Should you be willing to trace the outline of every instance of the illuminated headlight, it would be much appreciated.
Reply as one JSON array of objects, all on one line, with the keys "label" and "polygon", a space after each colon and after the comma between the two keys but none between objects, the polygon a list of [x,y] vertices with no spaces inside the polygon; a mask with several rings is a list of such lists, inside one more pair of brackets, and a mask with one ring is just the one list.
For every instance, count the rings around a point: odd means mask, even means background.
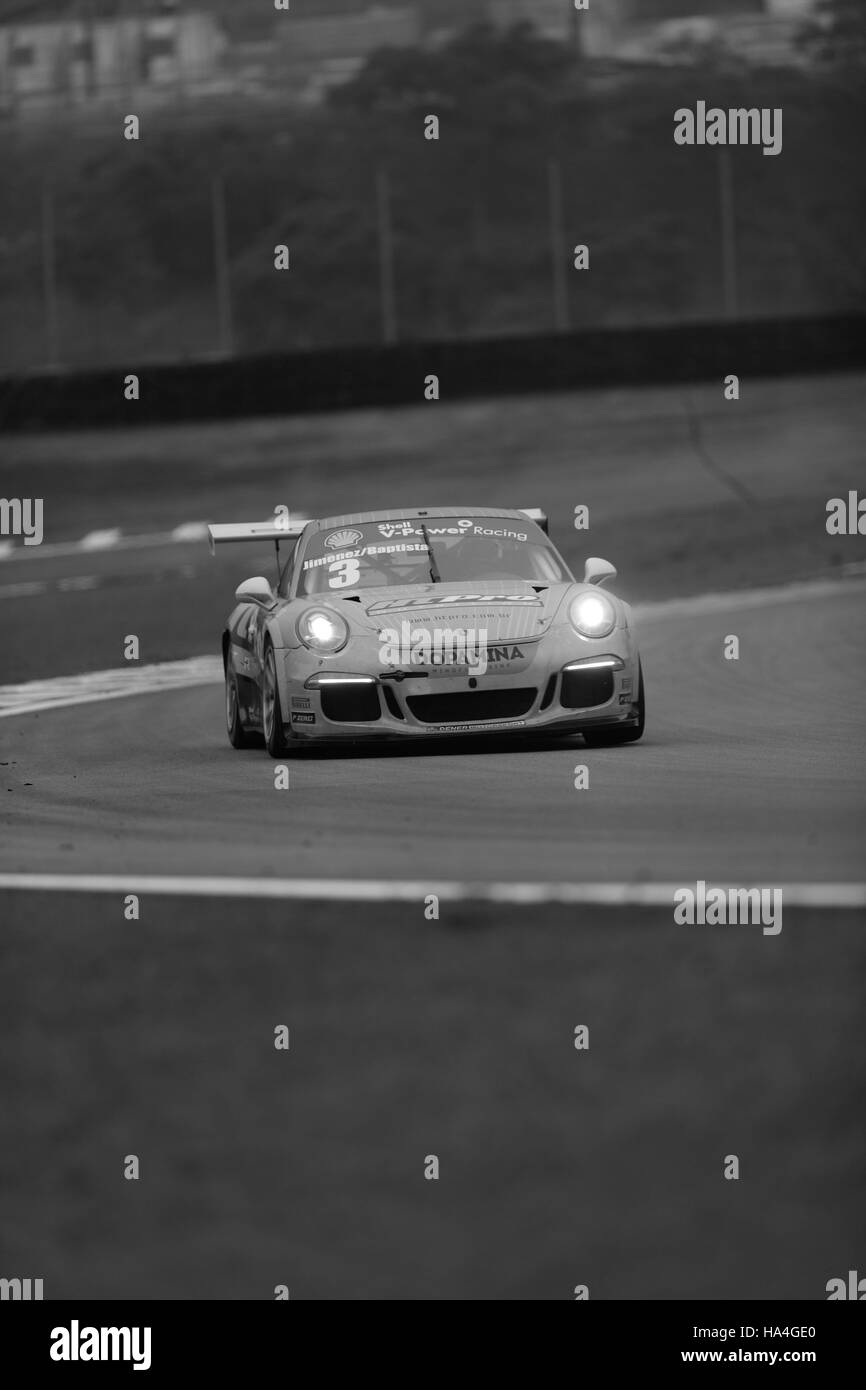
[{"label": "illuminated headlight", "polygon": [[607,636],[613,631],[616,620],[616,611],[610,600],[603,593],[588,593],[579,595],[571,602],[569,610],[570,619],[577,632],[588,638],[599,638]]},{"label": "illuminated headlight", "polygon": [[320,672],[312,675],[304,683],[306,689],[320,689],[334,687],[341,687],[349,685],[376,685],[376,679],[372,676],[343,673]]},{"label": "illuminated headlight", "polygon": [[[598,658],[586,658],[569,662],[562,670],[567,671],[606,670],[616,671],[623,670],[626,665],[621,658],[611,655],[606,655]],[[630,689],[631,683],[630,679],[622,679],[622,690]]]},{"label": "illuminated headlight", "polygon": [[304,645],[315,652],[324,653],[333,653],[339,651],[347,642],[349,635],[349,628],[344,618],[333,610],[325,608],[313,608],[305,611],[298,620],[297,625],[298,636]]}]

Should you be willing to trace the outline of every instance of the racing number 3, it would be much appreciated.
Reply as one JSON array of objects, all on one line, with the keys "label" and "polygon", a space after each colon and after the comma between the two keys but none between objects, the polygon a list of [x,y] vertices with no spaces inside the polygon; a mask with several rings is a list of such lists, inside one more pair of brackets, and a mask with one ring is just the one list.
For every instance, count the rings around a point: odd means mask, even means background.
[{"label": "racing number 3", "polygon": [[352,558],[334,561],[329,567],[329,587],[333,588],[352,587],[359,581],[360,570],[359,560]]}]

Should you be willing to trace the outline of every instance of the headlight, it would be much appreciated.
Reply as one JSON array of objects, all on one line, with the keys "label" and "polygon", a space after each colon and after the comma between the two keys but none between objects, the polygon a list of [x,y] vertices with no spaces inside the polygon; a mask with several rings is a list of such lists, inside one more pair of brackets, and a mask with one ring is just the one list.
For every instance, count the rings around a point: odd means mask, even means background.
[{"label": "headlight", "polygon": [[616,620],[616,612],[613,604],[603,593],[584,593],[572,599],[569,610],[570,619],[577,632],[588,638],[599,638],[607,636],[613,631]]},{"label": "headlight", "polygon": [[302,643],[314,652],[323,653],[331,653],[339,651],[347,642],[349,635],[348,625],[343,617],[332,609],[322,608],[313,608],[305,611],[297,621],[297,633]]}]

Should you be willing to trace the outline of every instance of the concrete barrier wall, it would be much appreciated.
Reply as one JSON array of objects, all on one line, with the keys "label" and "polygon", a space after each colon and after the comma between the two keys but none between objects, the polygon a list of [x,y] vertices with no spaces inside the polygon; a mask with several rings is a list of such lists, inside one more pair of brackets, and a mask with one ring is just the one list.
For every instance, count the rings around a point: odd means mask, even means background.
[{"label": "concrete barrier wall", "polygon": [[[423,402],[427,377],[438,376],[441,400],[599,387],[722,380],[728,373],[749,377],[845,370],[866,366],[866,316],[700,324],[506,338],[264,355],[218,361],[123,366],[80,373],[42,373],[0,380],[0,431],[79,429],[306,413]],[[132,372],[140,378],[140,400],[125,400],[124,380]]]}]

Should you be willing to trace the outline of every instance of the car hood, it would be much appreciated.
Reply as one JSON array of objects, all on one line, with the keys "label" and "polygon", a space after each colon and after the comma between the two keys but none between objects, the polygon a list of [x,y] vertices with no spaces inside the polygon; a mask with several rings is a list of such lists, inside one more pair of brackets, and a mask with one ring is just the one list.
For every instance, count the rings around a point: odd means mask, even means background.
[{"label": "car hood", "polygon": [[339,600],[340,606],[355,626],[377,633],[389,628],[399,631],[405,621],[415,630],[432,631],[437,628],[484,629],[490,642],[527,640],[542,636],[549,627],[570,585],[566,583],[544,585],[512,581],[469,581],[368,589],[353,597]]}]

